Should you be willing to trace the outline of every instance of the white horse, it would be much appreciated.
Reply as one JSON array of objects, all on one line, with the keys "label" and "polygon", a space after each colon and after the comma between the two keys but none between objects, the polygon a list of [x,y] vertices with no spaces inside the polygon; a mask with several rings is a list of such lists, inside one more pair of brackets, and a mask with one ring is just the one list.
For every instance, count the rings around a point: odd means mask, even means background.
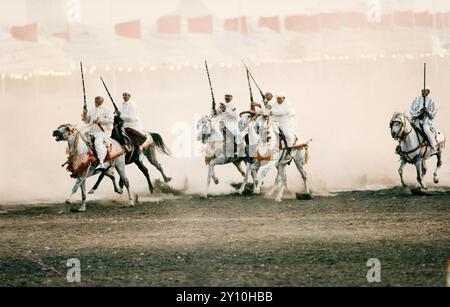
[{"label": "white horse", "polygon": [[[426,160],[430,158],[431,147],[425,139],[413,126],[407,116],[400,112],[395,112],[392,117],[390,124],[391,135],[394,139],[400,141],[396,151],[400,156],[400,166],[398,171],[400,176],[402,186],[407,187],[404,181],[403,174],[403,169],[407,163],[414,164],[416,168],[417,176],[417,187],[420,188],[426,189],[423,179],[427,171]],[[437,163],[435,171],[433,175],[433,180],[435,184],[439,183],[439,180],[437,172],[442,165],[442,150],[445,146],[445,138],[443,134],[437,131],[438,138],[437,139],[438,146]]]},{"label": "white horse", "polygon": [[[262,185],[266,176],[273,166],[277,168],[277,174],[274,186],[269,194],[273,194],[277,189],[276,201],[281,203],[283,194],[287,184],[286,166],[293,160],[303,179],[305,195],[310,199],[310,192],[307,180],[307,174],[303,167],[308,163],[308,144],[294,145],[291,150],[285,149],[281,149],[277,140],[276,134],[276,130],[268,114],[264,114],[258,118],[263,120],[248,120],[249,133],[257,133],[259,141],[254,154],[254,160],[248,168],[252,175],[255,179],[254,194],[260,194]],[[244,180],[239,192],[242,193],[248,180],[248,170]],[[258,179],[258,172],[261,172]]]},{"label": "white horse", "polygon": [[[69,197],[67,198],[66,203],[71,204],[71,199],[80,187],[81,189],[82,202],[81,207],[76,211],[81,212],[86,212],[86,179],[96,174],[94,161],[95,159],[93,152],[87,142],[89,135],[78,130],[70,124],[66,124],[53,131],[53,136],[57,142],[64,141],[68,141],[68,148],[69,158],[67,164],[69,165],[68,168],[72,173],[72,177],[76,178],[76,182]],[[114,189],[116,193],[122,194],[122,189],[116,184],[113,167],[117,170],[121,180],[127,189],[129,202],[129,206],[134,206],[134,202],[131,195],[129,182],[126,176],[125,169],[125,151],[119,149],[117,152],[117,156],[104,164],[108,169],[102,172],[102,173],[111,179],[114,185]],[[118,148],[117,143],[115,148]]]},{"label": "white horse", "polygon": [[215,184],[219,184],[219,179],[215,176],[214,167],[217,165],[222,165],[232,163],[234,164],[242,176],[244,176],[245,172],[242,168],[242,162],[244,161],[245,157],[234,156],[228,157],[224,148],[224,138],[221,132],[223,130],[219,127],[220,123],[217,119],[204,115],[199,120],[197,124],[197,140],[206,145],[205,154],[205,162],[208,167],[208,173],[206,185],[202,198],[207,198],[211,178]]}]

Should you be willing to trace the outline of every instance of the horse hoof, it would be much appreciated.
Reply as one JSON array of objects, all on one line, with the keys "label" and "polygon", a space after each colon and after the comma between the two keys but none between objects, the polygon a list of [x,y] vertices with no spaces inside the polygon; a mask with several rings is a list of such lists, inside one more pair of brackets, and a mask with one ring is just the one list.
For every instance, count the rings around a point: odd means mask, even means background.
[{"label": "horse hoof", "polygon": [[81,207],[77,209],[73,208],[70,210],[70,211],[74,213],[81,213],[86,212],[86,208]]},{"label": "horse hoof", "polygon": [[123,195],[123,190],[121,189],[116,189],[115,191],[116,193],[121,195],[122,193]]},{"label": "horse hoof", "polygon": [[276,198],[275,200],[277,203],[281,203],[282,201],[282,199],[281,198]]},{"label": "horse hoof", "polygon": [[164,177],[164,182],[166,183],[170,183],[168,182],[172,181],[172,177],[166,177],[165,179]]},{"label": "horse hoof", "polygon": [[70,199],[66,199],[65,202],[65,203],[71,205],[69,204],[73,204],[72,203]]},{"label": "horse hoof", "polygon": [[202,199],[207,199],[208,195],[207,197],[207,194],[203,194],[199,197]]},{"label": "horse hoof", "polygon": [[439,183],[439,178],[438,177],[434,177],[433,180],[434,183],[437,184]]},{"label": "horse hoof", "polygon": [[96,190],[95,189],[92,189],[87,193],[92,195],[93,194],[95,194]]},{"label": "horse hoof", "polygon": [[311,194],[310,193],[304,194],[296,193],[296,198],[299,200],[312,200],[313,198]]},{"label": "horse hoof", "polygon": [[135,206],[134,202],[132,201],[130,202],[129,203],[129,207],[131,208]]},{"label": "horse hoof", "polygon": [[219,179],[213,179],[215,184],[218,185],[219,183]]}]

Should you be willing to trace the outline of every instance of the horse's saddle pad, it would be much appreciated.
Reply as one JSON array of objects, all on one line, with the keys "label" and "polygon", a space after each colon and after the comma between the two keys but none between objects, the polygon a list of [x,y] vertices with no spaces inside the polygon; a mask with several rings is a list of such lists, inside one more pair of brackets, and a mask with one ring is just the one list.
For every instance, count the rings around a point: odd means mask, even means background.
[{"label": "horse's saddle pad", "polygon": [[122,145],[118,144],[120,143],[113,139],[112,138],[111,145],[108,147],[107,152],[107,153],[105,161],[109,161],[114,159],[124,154],[126,150],[125,149]]}]

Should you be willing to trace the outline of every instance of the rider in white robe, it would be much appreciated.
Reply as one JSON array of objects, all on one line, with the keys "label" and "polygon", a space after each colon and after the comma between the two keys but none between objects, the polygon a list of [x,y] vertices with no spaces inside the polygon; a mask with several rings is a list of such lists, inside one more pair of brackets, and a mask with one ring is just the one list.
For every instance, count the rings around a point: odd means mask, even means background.
[{"label": "rider in white robe", "polygon": [[427,89],[422,91],[422,96],[417,97],[413,100],[410,111],[410,115],[411,119],[416,126],[421,127],[428,140],[430,145],[432,148],[431,155],[438,153],[436,140],[434,134],[432,130],[432,124],[437,112],[437,109],[435,103],[429,96],[431,90]]},{"label": "rider in white robe", "polygon": [[286,140],[286,147],[291,147],[295,144],[296,137],[293,131],[292,125],[292,121],[295,116],[296,115],[289,102],[287,102],[284,94],[277,94],[277,101],[271,104],[268,108],[271,111],[273,123],[282,131],[285,136]]},{"label": "rider in white robe", "polygon": [[95,108],[91,109],[86,115],[83,115],[83,121],[88,124],[91,124],[88,133],[95,138],[94,144],[98,160],[99,158],[99,164],[96,169],[98,170],[105,169],[104,163],[107,153],[107,148],[111,143],[110,137],[113,126],[114,119],[113,118],[113,112],[103,105],[104,99],[101,97],[95,97]]},{"label": "rider in white robe", "polygon": [[218,121],[222,123],[226,129],[227,133],[231,133],[234,138],[238,148],[238,153],[242,152],[243,148],[243,142],[241,134],[239,130],[238,124],[239,118],[239,113],[237,109],[232,101],[234,97],[230,94],[225,94],[225,103],[221,103],[216,109],[217,117]]},{"label": "rider in white robe", "polygon": [[141,132],[142,128],[139,116],[138,115],[138,111],[137,104],[133,101],[131,99],[131,94],[128,92],[124,92],[123,95],[124,102],[123,102],[120,114],[121,119],[124,121],[124,128],[131,128],[137,131]]}]

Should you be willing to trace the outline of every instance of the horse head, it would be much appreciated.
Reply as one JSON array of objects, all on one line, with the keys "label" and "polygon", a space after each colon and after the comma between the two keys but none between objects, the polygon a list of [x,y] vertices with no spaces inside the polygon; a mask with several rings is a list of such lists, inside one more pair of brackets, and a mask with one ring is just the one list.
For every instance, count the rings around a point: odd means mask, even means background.
[{"label": "horse head", "polygon": [[406,117],[403,113],[399,112],[394,112],[389,125],[391,131],[391,135],[396,141],[400,138],[402,134],[405,129],[406,121]]},{"label": "horse head", "polygon": [[60,125],[57,129],[53,131],[52,135],[55,139],[58,142],[63,141],[67,141],[70,136],[74,133],[74,129],[72,125],[68,124],[62,124],[64,125]]},{"label": "horse head", "polygon": [[199,120],[197,123],[198,136],[196,138],[204,144],[205,144],[207,140],[210,136],[212,132],[212,126],[211,119],[208,115],[203,115]]},{"label": "horse head", "polygon": [[249,128],[251,122],[253,118],[252,113],[249,111],[245,111],[240,114],[238,124],[239,131],[242,132]]}]

